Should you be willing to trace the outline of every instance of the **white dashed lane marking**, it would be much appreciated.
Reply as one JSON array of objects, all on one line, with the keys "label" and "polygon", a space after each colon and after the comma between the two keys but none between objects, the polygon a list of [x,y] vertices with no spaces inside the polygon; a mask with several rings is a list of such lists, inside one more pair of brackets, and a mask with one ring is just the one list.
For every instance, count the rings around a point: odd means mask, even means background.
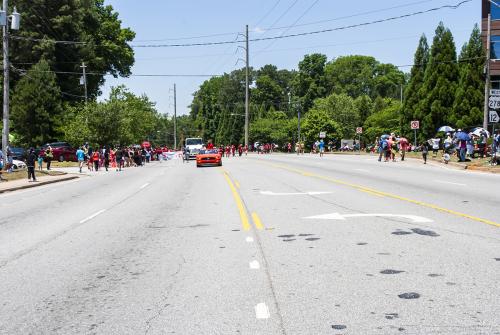
[{"label": "white dashed lane marking", "polygon": [[139,188],[142,189],[143,189],[150,185],[150,183],[146,183]]},{"label": "white dashed lane marking", "polygon": [[259,269],[260,267],[260,265],[258,261],[256,260],[254,260],[250,262],[249,265],[250,269]]},{"label": "white dashed lane marking", "polygon": [[246,242],[251,243],[255,240],[251,237],[247,237],[246,240]]},{"label": "white dashed lane marking", "polygon": [[260,303],[255,306],[255,310],[256,318],[259,319],[267,319],[271,316],[270,315],[269,309],[265,303]]},{"label": "white dashed lane marking", "polygon": [[106,210],[107,209],[102,209],[104,210],[101,210],[84,219],[80,221],[80,225],[81,224],[85,223],[93,219],[99,215],[105,212]]}]

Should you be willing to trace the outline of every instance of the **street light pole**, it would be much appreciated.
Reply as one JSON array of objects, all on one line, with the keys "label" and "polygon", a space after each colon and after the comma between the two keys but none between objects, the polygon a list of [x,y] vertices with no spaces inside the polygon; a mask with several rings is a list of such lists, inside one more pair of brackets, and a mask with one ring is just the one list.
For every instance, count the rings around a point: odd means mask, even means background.
[{"label": "street light pole", "polygon": [[246,25],[246,49],[245,47],[246,55],[246,76],[245,97],[245,147],[248,148],[249,140],[249,36],[248,25]]}]

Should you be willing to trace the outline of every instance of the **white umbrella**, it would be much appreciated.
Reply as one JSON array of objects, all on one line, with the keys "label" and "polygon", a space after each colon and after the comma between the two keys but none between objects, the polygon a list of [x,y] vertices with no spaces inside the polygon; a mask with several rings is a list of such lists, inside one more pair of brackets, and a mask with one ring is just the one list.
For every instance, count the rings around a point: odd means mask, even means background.
[{"label": "white umbrella", "polygon": [[485,134],[488,139],[490,137],[490,133],[486,130],[483,128],[477,128],[471,133],[476,136],[481,136],[481,134]]},{"label": "white umbrella", "polygon": [[449,126],[443,126],[439,128],[438,131],[439,132],[452,132],[456,130]]}]

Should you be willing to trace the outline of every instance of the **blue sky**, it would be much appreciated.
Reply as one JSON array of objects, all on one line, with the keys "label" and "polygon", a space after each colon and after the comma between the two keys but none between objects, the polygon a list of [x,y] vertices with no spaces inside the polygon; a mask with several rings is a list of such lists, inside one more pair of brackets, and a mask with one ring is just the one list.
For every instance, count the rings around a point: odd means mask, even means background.
[{"label": "blue sky", "polygon": [[[251,1],[231,0],[185,0],[181,1],[167,0],[107,0],[119,13],[123,26],[132,28],[137,34],[134,44],[178,44],[235,40],[239,32],[243,33],[247,23],[250,28],[250,38],[268,37],[333,28],[387,18],[441,6],[457,4],[461,0],[380,0],[374,1],[360,0],[354,1],[314,0],[255,0]],[[273,64],[280,68],[295,69],[305,54],[318,52],[327,55],[329,60],[342,55],[360,54],[373,56],[382,62],[404,65],[411,64],[420,35],[425,32],[431,44],[437,24],[441,21],[453,32],[458,52],[469,37],[475,23],[479,23],[481,16],[481,1],[473,0],[454,10],[448,9],[393,21],[339,31],[279,40],[254,42],[250,44],[250,63],[255,69],[267,64]],[[238,58],[244,58],[244,51],[233,45],[168,48],[135,48],[136,61],[132,74],[222,74],[243,66],[240,61],[237,65]],[[177,115],[188,114],[193,93],[206,78],[198,77],[146,77],[114,78],[108,77],[103,90],[103,97],[107,96],[112,86],[123,84],[136,94],[145,94],[155,101],[159,112],[173,115],[173,84],[177,83]],[[224,35],[199,38],[192,38],[214,34]],[[409,71],[410,67],[402,67],[402,71]]]}]

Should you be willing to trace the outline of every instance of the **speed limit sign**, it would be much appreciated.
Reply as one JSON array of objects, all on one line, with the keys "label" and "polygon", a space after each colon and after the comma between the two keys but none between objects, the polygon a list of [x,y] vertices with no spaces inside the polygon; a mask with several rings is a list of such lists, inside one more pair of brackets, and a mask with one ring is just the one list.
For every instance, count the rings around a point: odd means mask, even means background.
[{"label": "speed limit sign", "polygon": [[411,129],[415,130],[419,129],[419,121],[411,121]]}]

